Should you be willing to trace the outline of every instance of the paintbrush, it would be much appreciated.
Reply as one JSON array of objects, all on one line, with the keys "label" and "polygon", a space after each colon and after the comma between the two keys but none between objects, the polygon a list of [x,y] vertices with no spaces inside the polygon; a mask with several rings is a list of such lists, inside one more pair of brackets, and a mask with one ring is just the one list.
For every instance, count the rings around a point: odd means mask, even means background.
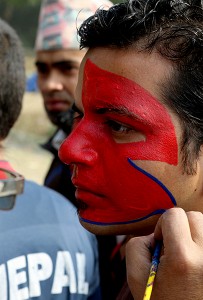
[{"label": "paintbrush", "polygon": [[152,292],[154,282],[158,267],[159,263],[159,259],[162,246],[162,241],[156,241],[156,243],[153,256],[152,259],[151,268],[150,266],[150,271],[147,283],[143,300],[150,300]]}]

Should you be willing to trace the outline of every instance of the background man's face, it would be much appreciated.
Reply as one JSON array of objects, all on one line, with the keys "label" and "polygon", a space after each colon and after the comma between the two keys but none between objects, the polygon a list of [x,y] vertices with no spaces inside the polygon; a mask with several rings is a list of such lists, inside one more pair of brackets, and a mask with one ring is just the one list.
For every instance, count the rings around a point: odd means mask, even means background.
[{"label": "background man's face", "polygon": [[181,154],[179,148],[182,132],[178,118],[170,109],[163,104],[161,89],[172,71],[170,64],[162,59],[156,54],[137,53],[133,50],[127,52],[122,50],[102,49],[97,48],[88,52],[82,64],[77,88],[75,104],[79,112],[76,118],[73,132],[61,147],[60,156],[64,162],[73,164],[73,175],[72,180],[76,187],[76,197],[82,204],[79,210],[80,220],[84,227],[95,233],[127,234],[125,233],[141,234],[152,231],[159,215],[169,208],[173,207],[176,203],[186,209],[199,197],[200,191],[199,183],[202,179],[199,172],[194,176],[188,176],[184,174],[181,162]]},{"label": "background man's face", "polygon": [[49,117],[54,124],[55,122],[55,118],[59,113],[67,111],[71,106],[74,101],[74,94],[78,78],[79,67],[82,59],[84,55],[84,51],[74,50],[58,50],[56,51],[38,51],[36,55],[36,63],[38,74],[38,85],[43,97],[45,109]]}]

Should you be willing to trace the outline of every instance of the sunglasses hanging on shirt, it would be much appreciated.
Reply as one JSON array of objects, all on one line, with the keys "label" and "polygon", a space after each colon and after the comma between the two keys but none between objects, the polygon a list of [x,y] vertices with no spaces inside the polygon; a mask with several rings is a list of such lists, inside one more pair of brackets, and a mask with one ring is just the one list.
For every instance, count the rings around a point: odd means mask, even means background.
[{"label": "sunglasses hanging on shirt", "polygon": [[0,167],[0,210],[9,210],[13,208],[15,204],[16,196],[22,193],[23,192],[24,184],[24,180],[23,176],[14,171],[13,171],[6,169]]}]

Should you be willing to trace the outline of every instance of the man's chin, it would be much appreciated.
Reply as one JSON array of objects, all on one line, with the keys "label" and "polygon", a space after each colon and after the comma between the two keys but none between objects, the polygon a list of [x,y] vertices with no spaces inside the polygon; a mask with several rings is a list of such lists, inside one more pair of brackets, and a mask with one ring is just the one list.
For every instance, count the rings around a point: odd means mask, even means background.
[{"label": "man's chin", "polygon": [[149,217],[150,218],[138,222],[127,224],[105,225],[104,223],[103,225],[93,224],[79,217],[80,222],[83,227],[87,230],[94,234],[99,235],[129,235],[138,236],[151,234],[153,232],[160,215],[156,215]]},{"label": "man's chin", "polygon": [[58,118],[61,112],[51,111],[52,112],[47,112],[47,115],[49,119],[54,125],[58,126]]},{"label": "man's chin", "polygon": [[73,118],[73,114],[72,109],[68,108],[70,109],[57,111],[51,110],[53,111],[49,110],[46,109],[46,112],[49,119],[53,124],[62,129],[68,134],[71,132]]}]

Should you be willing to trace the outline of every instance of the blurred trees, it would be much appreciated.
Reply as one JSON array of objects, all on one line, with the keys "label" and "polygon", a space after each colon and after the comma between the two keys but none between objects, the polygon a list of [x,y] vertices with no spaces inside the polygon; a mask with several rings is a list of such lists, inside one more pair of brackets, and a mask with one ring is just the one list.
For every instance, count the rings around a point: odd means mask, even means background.
[{"label": "blurred trees", "polygon": [[41,0],[0,0],[0,17],[4,20],[8,22],[17,32],[21,39],[25,48],[32,49],[34,46],[35,37],[37,28],[37,23]]},{"label": "blurred trees", "polygon": [[5,20],[10,21],[13,15],[14,11],[16,8],[20,8],[25,5],[29,6],[29,7],[34,5],[34,6],[39,4],[40,2],[40,0],[26,0],[28,1],[20,0],[1,0],[1,5],[0,3],[1,8],[1,12],[2,16]]}]

